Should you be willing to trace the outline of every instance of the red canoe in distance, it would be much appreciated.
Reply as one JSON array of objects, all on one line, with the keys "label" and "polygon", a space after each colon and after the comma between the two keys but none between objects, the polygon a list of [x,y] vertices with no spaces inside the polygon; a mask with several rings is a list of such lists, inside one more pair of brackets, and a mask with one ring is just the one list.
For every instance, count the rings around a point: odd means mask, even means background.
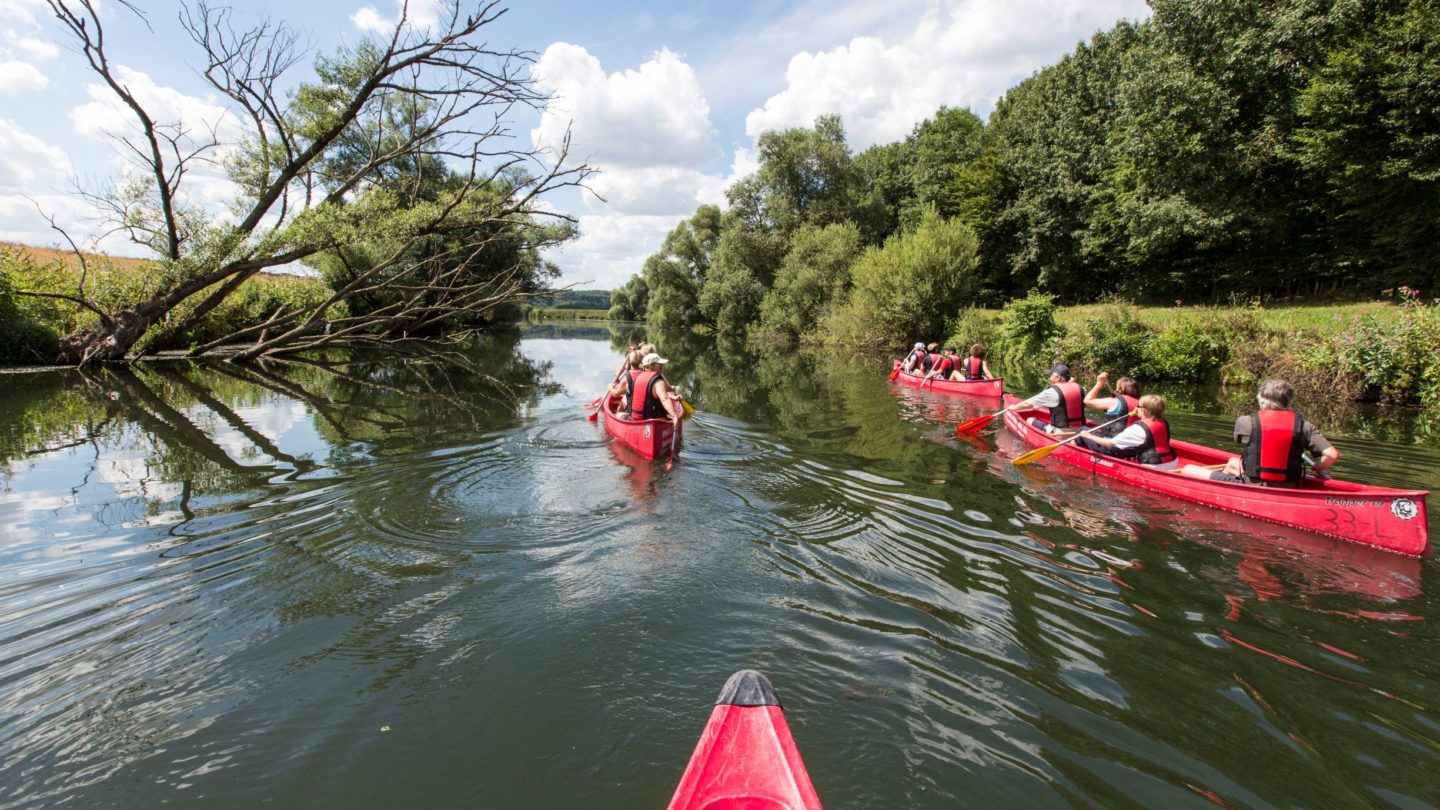
[{"label": "red canoe in distance", "polygon": [[821,810],[820,802],[789,730],[776,693],[764,675],[752,670],[742,670],[728,678],[668,807],[672,810]]},{"label": "red canoe in distance", "polygon": [[[672,433],[677,430],[676,425],[668,419],[656,419],[632,421],[620,418],[615,411],[619,404],[619,397],[614,397],[601,408],[601,417],[604,421],[606,432],[647,459],[652,460],[670,453],[672,446]],[[683,421],[681,421],[680,436],[675,436],[675,442],[679,442],[683,434]]]},{"label": "red canoe in distance", "polygon": [[[1332,478],[1307,477],[1300,488],[1265,487],[1192,478],[1100,454],[1071,443],[1056,450],[1048,457],[1090,473],[1200,504],[1404,554],[1421,556],[1428,548],[1427,491],[1396,489],[1359,484]],[[1059,439],[1028,424],[1026,418],[1048,419],[1048,411],[1032,410],[1004,413],[1006,429],[1033,448],[1056,443]],[[1173,439],[1170,444],[1180,458],[1180,463],[1206,466],[1224,463],[1236,454]],[[1007,394],[1002,400],[1006,407],[1021,401]]]},{"label": "red canoe in distance", "polygon": [[[962,381],[933,379],[926,382],[921,375],[908,374],[902,371],[896,376],[894,381],[903,384],[944,393],[975,397],[997,398],[1001,396],[1003,391],[1003,378],[997,378],[981,380],[966,380]],[[901,367],[901,361],[895,359],[892,371]]]}]

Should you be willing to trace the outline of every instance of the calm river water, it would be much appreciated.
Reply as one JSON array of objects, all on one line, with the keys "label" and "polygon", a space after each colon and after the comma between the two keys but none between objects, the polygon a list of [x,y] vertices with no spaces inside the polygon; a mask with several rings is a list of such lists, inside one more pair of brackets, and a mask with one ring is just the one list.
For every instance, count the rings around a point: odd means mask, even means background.
[{"label": "calm river water", "polygon": [[[698,408],[673,471],[637,459],[582,417],[631,336],[600,328],[547,326],[452,353],[368,359],[337,355],[251,367],[161,362],[131,368],[0,375],[0,806],[412,807],[663,808],[723,682],[737,668],[759,668],[777,685],[818,792],[828,808],[1437,806],[1440,802],[1440,606],[1436,563],[1378,552],[1107,485],[1045,464],[1011,467],[1017,444],[992,429],[973,442],[957,441],[952,424],[997,404],[888,387],[876,362],[763,357],[696,341],[661,342],[672,377]],[[1342,477],[1440,490],[1440,449],[1421,419],[1360,413],[1321,422],[1343,452]],[[1178,436],[1226,442],[1235,403],[1179,391]]]}]

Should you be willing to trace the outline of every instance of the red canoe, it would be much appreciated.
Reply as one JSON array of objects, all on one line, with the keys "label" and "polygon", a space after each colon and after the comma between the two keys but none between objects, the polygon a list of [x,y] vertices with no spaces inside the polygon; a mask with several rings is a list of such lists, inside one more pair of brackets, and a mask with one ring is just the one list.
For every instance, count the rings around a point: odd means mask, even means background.
[{"label": "red canoe", "polygon": [[765,676],[753,670],[742,670],[731,676],[725,684],[669,806],[670,810],[821,810],[820,802],[789,730],[778,697]]},{"label": "red canoe", "polygon": [[[923,375],[908,374],[903,371],[896,376],[895,381],[906,385],[920,387],[926,390],[933,390],[938,392],[976,397],[1000,397],[1003,390],[1003,378],[998,378],[979,380],[942,380],[936,379],[924,380]],[[900,368],[902,364],[900,360],[895,360],[892,370]]]},{"label": "red canoe", "polygon": [[[1404,554],[1421,556],[1428,547],[1427,491],[1394,489],[1353,483],[1332,478],[1307,477],[1300,488],[1281,488],[1219,482],[1182,476],[1176,471],[1161,471],[1131,461],[1104,456],[1072,443],[1053,452],[1048,456],[1094,474],[1197,503]],[[1058,439],[1026,423],[1028,416],[1048,421],[1048,411],[1032,410],[1005,413],[1005,427],[1027,444],[1038,447],[1055,443]],[[1221,465],[1236,454],[1173,439],[1170,444],[1180,458],[1180,465]],[[1020,401],[1006,394],[1002,401],[1007,407]]]},{"label": "red canoe", "polygon": [[678,435],[671,436],[677,432],[676,424],[667,419],[656,419],[632,421],[620,418],[613,410],[619,406],[619,397],[614,397],[601,408],[601,415],[604,420],[606,430],[609,434],[647,459],[654,459],[670,453],[674,444],[679,442],[683,433],[683,428],[678,429]]}]

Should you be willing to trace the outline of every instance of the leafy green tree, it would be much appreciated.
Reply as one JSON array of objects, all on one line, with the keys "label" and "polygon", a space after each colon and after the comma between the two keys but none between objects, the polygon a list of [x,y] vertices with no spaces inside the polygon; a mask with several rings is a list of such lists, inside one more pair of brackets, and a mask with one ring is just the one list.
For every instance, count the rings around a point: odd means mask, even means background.
[{"label": "leafy green tree", "polygon": [[794,340],[812,329],[825,309],[844,296],[849,287],[851,266],[861,249],[860,229],[851,222],[818,227],[811,225],[803,226],[792,235],[789,251],[782,262],[773,286],[765,295],[760,307],[760,328],[772,340]]},{"label": "leafy green tree", "polygon": [[644,283],[648,292],[645,320],[664,329],[685,329],[704,322],[699,307],[700,292],[709,273],[716,244],[719,237],[721,213],[715,205],[701,205],[690,219],[681,223],[667,235],[659,251],[647,258],[643,269]]},{"label": "leafy green tree", "polygon": [[649,291],[643,275],[634,275],[624,285],[611,291],[611,306],[607,314],[608,319],[618,321],[643,321],[648,303]]},{"label": "leafy green tree", "polygon": [[914,232],[899,234],[888,239],[883,247],[867,249],[853,264],[853,289],[847,304],[824,319],[827,334],[842,342],[886,348],[909,339],[935,339],[945,334],[946,322],[978,288],[978,240],[972,228],[958,219],[945,220],[933,208],[927,209]]}]

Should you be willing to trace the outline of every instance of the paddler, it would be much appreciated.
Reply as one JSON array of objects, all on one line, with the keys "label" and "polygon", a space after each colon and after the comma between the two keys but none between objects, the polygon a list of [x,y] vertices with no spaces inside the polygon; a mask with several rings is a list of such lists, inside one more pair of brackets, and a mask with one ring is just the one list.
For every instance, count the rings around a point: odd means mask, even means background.
[{"label": "paddler", "polygon": [[1005,410],[1012,411],[1032,409],[1047,409],[1050,415],[1050,423],[1031,417],[1028,424],[1052,434],[1085,427],[1084,404],[1084,391],[1079,384],[1072,380],[1068,365],[1061,363],[1050,368],[1046,373],[1051,386],[1030,398],[1010,406]]},{"label": "paddler", "polygon": [[926,350],[926,345],[922,342],[917,342],[910,353],[906,358],[902,366],[902,370],[906,373],[916,373],[917,369],[923,370],[928,356]]},{"label": "paddler", "polygon": [[[1078,438],[1077,443],[1108,456],[1134,459],[1140,463],[1162,470],[1174,469],[1178,464],[1178,457],[1170,445],[1170,432],[1168,424],[1163,418],[1166,401],[1159,395],[1152,394],[1139,398],[1135,409],[1138,413],[1138,421],[1126,427],[1112,438],[1090,433]],[[1117,414],[1111,418],[1118,418],[1121,414]]]},{"label": "paddler", "polygon": [[959,363],[956,373],[956,378],[964,380],[981,380],[993,378],[985,359],[986,347],[980,343],[975,343],[970,347],[969,356]]},{"label": "paddler", "polygon": [[[1110,422],[1125,414],[1133,414],[1139,405],[1140,393],[1137,381],[1128,376],[1123,376],[1116,380],[1113,389],[1113,396],[1100,396],[1102,386],[1108,385],[1109,381],[1108,373],[1102,372],[1097,376],[1094,384],[1083,400],[1086,407],[1104,411],[1104,417],[1099,420],[1102,424]],[[1115,437],[1127,428],[1135,424],[1139,417],[1133,416],[1124,422],[1115,422],[1110,427],[1095,431],[1098,436]]]},{"label": "paddler", "polygon": [[938,379],[943,381],[951,379],[951,374],[954,370],[955,354],[953,347],[946,347],[941,354],[934,356],[929,368],[925,375],[924,379]]},{"label": "paddler", "polygon": [[642,358],[639,372],[630,377],[627,393],[628,408],[625,412],[626,418],[636,421],[650,419],[668,418],[673,421],[678,421],[678,406],[674,403],[675,395],[660,367],[670,361],[652,352]]},{"label": "paddler", "polygon": [[1188,465],[1181,469],[1182,475],[1225,482],[1280,487],[1299,487],[1304,481],[1304,456],[1307,451],[1316,459],[1312,469],[1320,474],[1338,462],[1339,451],[1312,425],[1290,409],[1294,394],[1294,388],[1284,379],[1270,379],[1261,386],[1257,397],[1258,411],[1237,418],[1234,429],[1235,440],[1244,447],[1240,456],[1229,460],[1222,471],[1214,471],[1204,466]]}]

